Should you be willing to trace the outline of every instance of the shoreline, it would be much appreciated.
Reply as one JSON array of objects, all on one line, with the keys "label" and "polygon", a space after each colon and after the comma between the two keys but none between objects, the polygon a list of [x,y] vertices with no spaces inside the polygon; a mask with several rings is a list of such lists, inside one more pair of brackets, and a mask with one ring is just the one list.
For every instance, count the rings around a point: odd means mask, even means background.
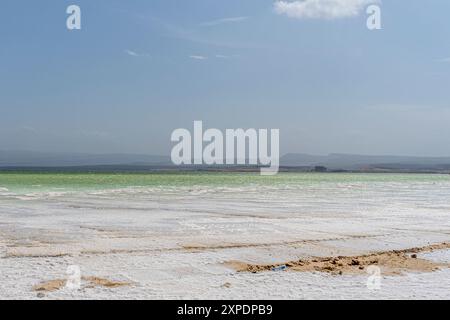
[{"label": "shoreline", "polygon": [[[0,174],[6,174],[10,173],[21,174],[78,174],[184,174],[207,173],[260,173],[261,168],[266,168],[259,166],[250,166],[214,167],[202,166],[198,167],[194,166],[187,167],[165,166],[120,166],[115,165],[111,166],[79,166],[57,167],[0,167]],[[441,170],[425,169],[420,170],[404,169],[382,169],[382,168],[350,170],[351,169],[328,169],[324,171],[315,170],[313,166],[302,167],[279,166],[279,173],[302,173],[331,174],[348,174],[350,173],[357,174],[437,174],[450,175],[450,169]]]}]

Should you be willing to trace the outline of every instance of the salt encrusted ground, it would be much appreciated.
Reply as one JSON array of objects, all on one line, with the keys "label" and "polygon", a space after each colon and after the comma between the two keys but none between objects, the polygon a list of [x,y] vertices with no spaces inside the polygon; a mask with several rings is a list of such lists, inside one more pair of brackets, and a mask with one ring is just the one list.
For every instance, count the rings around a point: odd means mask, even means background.
[{"label": "salt encrusted ground", "polygon": [[[7,299],[113,299],[119,298],[132,299],[318,299],[389,299],[450,298],[450,269],[424,273],[407,272],[402,276],[382,276],[380,290],[369,290],[367,286],[368,275],[332,275],[324,273],[273,271],[258,273],[238,273],[223,262],[240,261],[257,264],[280,263],[299,258],[318,256],[357,255],[375,251],[409,248],[450,241],[450,183],[411,185],[390,185],[374,184],[363,186],[323,186],[313,190],[289,190],[232,188],[225,190],[214,190],[202,188],[181,188],[175,192],[135,189],[98,192],[78,192],[72,193],[13,195],[4,190],[0,204],[0,299]],[[82,282],[82,290],[70,290],[66,288],[50,292],[36,292],[32,288],[41,282],[67,278],[66,271],[69,265],[79,265],[83,277],[96,277],[131,284],[117,287],[93,286],[88,287]],[[417,255],[438,262],[450,263],[450,250],[442,250]]]}]

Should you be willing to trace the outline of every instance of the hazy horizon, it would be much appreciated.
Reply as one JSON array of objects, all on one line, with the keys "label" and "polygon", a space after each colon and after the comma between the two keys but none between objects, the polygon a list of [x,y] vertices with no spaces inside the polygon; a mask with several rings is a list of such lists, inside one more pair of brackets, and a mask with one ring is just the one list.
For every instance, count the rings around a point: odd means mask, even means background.
[{"label": "hazy horizon", "polygon": [[[78,153],[67,153],[19,151],[8,151],[0,150],[0,169],[9,171],[14,168],[46,168],[50,169],[75,168],[100,172],[107,170],[119,171],[123,170],[128,171],[151,170],[157,168],[163,169],[170,167],[176,168],[173,163],[170,156],[145,154],[128,154],[116,153],[112,154]],[[285,168],[311,168],[319,166],[323,166],[331,170],[370,170],[374,171],[383,170],[393,172],[447,172],[450,168],[450,157],[413,157],[393,155],[374,155],[340,154],[317,155],[300,153],[290,153],[281,155],[279,165]],[[186,170],[186,166],[181,166],[180,171]],[[241,159],[245,164],[250,161]],[[236,158],[236,163],[240,161]]]},{"label": "hazy horizon", "polygon": [[[134,156],[132,155],[144,156],[161,157],[165,157],[170,158],[170,154],[161,154],[149,152],[145,153],[133,152],[102,152],[74,151],[52,151],[44,150],[22,149],[0,149],[0,153],[21,153],[50,154],[65,154],[94,155],[127,155]],[[328,156],[337,155],[356,156],[377,157],[394,157],[417,158],[450,158],[450,154],[438,156],[439,155],[428,155],[422,156],[418,155],[398,154],[381,154],[359,153],[333,152],[324,153],[320,153],[296,152],[294,151],[280,154],[281,157],[289,155],[303,155],[324,157]]]}]

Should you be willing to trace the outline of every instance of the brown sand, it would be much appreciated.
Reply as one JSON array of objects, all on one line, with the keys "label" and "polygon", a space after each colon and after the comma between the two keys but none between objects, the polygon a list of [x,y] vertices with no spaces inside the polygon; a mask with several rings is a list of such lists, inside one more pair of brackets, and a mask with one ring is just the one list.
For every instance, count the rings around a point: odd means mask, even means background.
[{"label": "brown sand", "polygon": [[124,282],[112,281],[107,279],[96,277],[83,277],[83,280],[87,281],[89,284],[87,287],[91,288],[92,287],[100,286],[109,288],[113,288],[132,285],[131,284],[130,282]]},{"label": "brown sand", "polygon": [[287,270],[302,272],[313,272],[315,271],[329,273],[337,275],[346,273],[348,274],[365,273],[368,266],[374,265],[380,267],[384,275],[401,275],[404,271],[423,272],[430,272],[438,270],[441,267],[450,267],[450,265],[435,263],[428,260],[417,258],[417,253],[428,252],[439,250],[450,249],[450,243],[441,243],[423,247],[419,247],[402,250],[396,250],[381,252],[358,256],[344,256],[320,258],[316,258],[304,260],[291,261],[283,264],[263,265],[248,264],[243,262],[235,261],[225,263],[239,272],[249,272],[256,273],[273,270],[286,265]]},{"label": "brown sand", "polygon": [[16,258],[57,258],[62,257],[71,256],[71,254],[65,253],[53,253],[55,254],[49,253],[42,254],[38,253],[8,253],[1,259]]},{"label": "brown sand", "polygon": [[[112,281],[104,278],[96,277],[82,277],[82,281],[87,282],[82,288],[93,288],[99,286],[109,288],[113,288],[132,285],[130,282],[124,282]],[[66,283],[66,280],[60,279],[55,279],[57,280],[52,280],[44,282],[34,286],[33,289],[34,291],[45,292],[51,292],[59,290],[65,287]]]},{"label": "brown sand", "polygon": [[66,284],[66,280],[58,279],[55,280],[47,281],[34,286],[33,289],[34,291],[45,292],[51,292],[59,290],[63,288]]}]

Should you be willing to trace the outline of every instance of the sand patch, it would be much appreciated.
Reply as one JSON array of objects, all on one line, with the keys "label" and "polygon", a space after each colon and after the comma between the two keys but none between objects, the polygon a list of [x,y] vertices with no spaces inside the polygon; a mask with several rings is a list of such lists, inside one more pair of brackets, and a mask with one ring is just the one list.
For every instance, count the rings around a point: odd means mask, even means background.
[{"label": "sand patch", "polygon": [[27,258],[53,258],[64,257],[72,255],[70,246],[66,245],[51,244],[40,242],[35,241],[27,243],[22,243],[17,241],[9,244],[5,249],[6,249],[5,255],[0,258],[4,259]]},{"label": "sand patch", "polygon": [[[81,288],[93,288],[97,287],[114,288],[133,285],[131,282],[125,282],[115,281],[103,278],[90,276],[92,277],[82,277],[82,284]],[[52,292],[57,291],[62,289],[66,286],[67,280],[59,279],[47,281],[34,286],[32,291],[43,292]]]},{"label": "sand patch", "polygon": [[302,272],[322,272],[336,275],[345,274],[350,274],[365,273],[366,268],[373,265],[381,267],[383,275],[401,275],[404,271],[423,272],[432,272],[438,270],[442,267],[446,268],[450,267],[450,264],[441,264],[417,257],[417,253],[428,252],[440,250],[450,249],[450,243],[442,243],[432,245],[402,250],[396,250],[374,253],[358,256],[343,256],[319,258],[291,261],[283,264],[265,265],[250,264],[238,261],[230,261],[225,264],[239,272],[248,272],[257,273],[266,271],[281,270],[286,270]]},{"label": "sand patch", "polygon": [[66,286],[66,280],[57,279],[55,280],[54,280],[43,282],[33,287],[33,291],[44,292],[51,292],[59,290]]},{"label": "sand patch", "polygon": [[126,282],[112,281],[104,278],[96,277],[83,277],[82,279],[88,282],[89,284],[85,287],[90,288],[91,288],[99,286],[109,288],[115,288],[125,286],[130,286],[131,284],[130,282]]},{"label": "sand patch", "polygon": [[56,253],[52,254],[50,253],[46,254],[32,253],[8,253],[3,257],[1,258],[6,259],[12,258],[10,259],[17,258],[55,258],[71,256],[71,254],[67,253]]}]

